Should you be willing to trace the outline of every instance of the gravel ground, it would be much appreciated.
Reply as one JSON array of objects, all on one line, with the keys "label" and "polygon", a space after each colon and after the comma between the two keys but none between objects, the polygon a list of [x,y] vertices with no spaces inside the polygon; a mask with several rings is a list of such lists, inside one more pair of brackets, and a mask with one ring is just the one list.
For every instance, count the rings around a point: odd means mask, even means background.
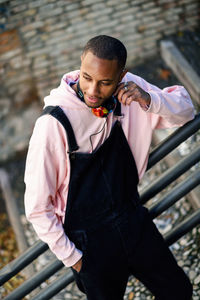
[{"label": "gravel ground", "polygon": [[[188,275],[194,287],[193,300],[199,300],[200,298],[200,247],[200,226],[198,226],[183,237],[177,242],[170,247],[179,264]],[[30,245],[32,245],[37,239],[32,229],[31,225],[27,223],[24,216],[23,199],[24,186],[23,183],[23,177],[25,158],[23,156],[15,160],[7,163],[5,167],[10,174],[15,198],[19,202],[19,206],[26,235]],[[135,74],[138,74],[154,84],[160,86],[161,88],[178,83],[177,79],[170,72],[163,63],[160,58],[157,58],[152,65],[152,60],[132,70]],[[186,198],[184,197],[155,220],[155,223],[162,234],[166,233],[169,230],[192,212],[193,208]],[[152,299],[151,295],[141,283],[134,278],[131,277],[128,283],[124,300],[133,300]],[[68,299],[75,300],[86,300],[85,296],[79,292],[74,283],[69,285],[69,286],[51,299],[58,300]],[[149,184],[155,178],[167,168],[164,162],[155,167],[144,176],[140,189]],[[35,269],[40,270],[53,260],[54,256],[48,251],[39,257],[34,263]],[[199,134],[194,138],[190,139],[187,143],[182,144],[179,150],[180,155],[187,155],[194,146],[194,143],[199,143],[200,139]],[[56,278],[56,276],[52,276],[49,280],[41,285],[42,289]],[[148,205],[157,200],[159,196],[156,196]],[[60,274],[67,271],[65,267],[58,273]]]}]

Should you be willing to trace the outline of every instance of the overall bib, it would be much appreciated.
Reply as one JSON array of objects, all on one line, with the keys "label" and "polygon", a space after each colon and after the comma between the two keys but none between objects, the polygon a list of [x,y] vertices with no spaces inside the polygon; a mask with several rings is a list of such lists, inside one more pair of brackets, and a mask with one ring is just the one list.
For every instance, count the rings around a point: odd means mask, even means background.
[{"label": "overall bib", "polygon": [[134,159],[119,121],[116,121],[107,140],[93,153],[75,153],[78,148],[73,130],[67,118],[64,114],[60,118],[60,111],[58,106],[59,114],[54,108],[54,117],[60,120],[65,127],[67,133],[71,171],[64,227],[65,233],[83,253],[82,260],[82,267],[79,273],[72,268],[76,282],[80,290],[87,294],[87,300],[122,300],[124,295],[128,279],[131,274],[135,276],[160,300],[185,300],[191,298],[191,285],[185,274],[178,266],[174,258],[148,214],[148,210],[140,204],[139,196],[137,188],[138,182],[138,173]]}]

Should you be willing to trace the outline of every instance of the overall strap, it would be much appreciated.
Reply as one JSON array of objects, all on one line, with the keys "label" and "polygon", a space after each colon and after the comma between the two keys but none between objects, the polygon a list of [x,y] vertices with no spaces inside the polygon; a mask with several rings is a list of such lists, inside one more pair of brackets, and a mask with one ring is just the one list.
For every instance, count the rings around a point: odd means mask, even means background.
[{"label": "overall strap", "polygon": [[69,153],[71,153],[79,149],[79,147],[78,147],[74,133],[74,132],[68,118],[67,117],[63,111],[59,106],[47,106],[43,111],[41,115],[49,114],[55,118],[62,124],[65,129],[67,136],[68,143],[69,149]]}]

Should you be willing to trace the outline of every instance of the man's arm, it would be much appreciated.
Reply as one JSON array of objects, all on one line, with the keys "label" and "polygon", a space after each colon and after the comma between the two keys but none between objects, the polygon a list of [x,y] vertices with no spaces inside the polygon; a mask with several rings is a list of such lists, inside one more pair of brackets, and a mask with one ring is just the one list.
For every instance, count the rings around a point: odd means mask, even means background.
[{"label": "man's arm", "polygon": [[127,73],[127,75],[123,79],[124,82],[120,83],[115,93],[119,101],[125,105],[129,105],[133,102],[138,102],[142,109],[148,112],[159,115],[159,119],[157,123],[157,128],[162,128],[180,126],[190,120],[194,118],[194,108],[190,97],[188,93],[184,87],[178,85],[167,87],[162,90],[159,88],[149,83],[142,78],[131,73]]},{"label": "man's arm", "polygon": [[66,203],[62,192],[66,182],[66,172],[68,172],[66,150],[63,141],[66,137],[65,131],[59,123],[50,116],[43,116],[37,121],[30,143],[27,157],[25,173],[25,182],[26,186],[25,197],[25,210],[27,218],[32,224],[39,238],[49,245],[49,247],[56,256],[68,267],[77,263],[82,256],[82,252],[77,249],[73,243],[69,240],[64,231],[62,221],[63,220]]}]

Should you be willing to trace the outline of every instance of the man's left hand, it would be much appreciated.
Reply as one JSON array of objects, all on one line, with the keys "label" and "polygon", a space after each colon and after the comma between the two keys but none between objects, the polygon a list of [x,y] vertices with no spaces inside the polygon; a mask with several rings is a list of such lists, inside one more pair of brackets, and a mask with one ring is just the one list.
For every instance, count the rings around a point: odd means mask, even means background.
[{"label": "man's left hand", "polygon": [[125,105],[130,105],[132,101],[134,101],[138,102],[141,106],[141,107],[146,108],[150,105],[151,99],[149,94],[133,82],[131,81],[128,82],[120,83],[115,92],[114,95],[115,96],[117,97],[119,101]]}]

